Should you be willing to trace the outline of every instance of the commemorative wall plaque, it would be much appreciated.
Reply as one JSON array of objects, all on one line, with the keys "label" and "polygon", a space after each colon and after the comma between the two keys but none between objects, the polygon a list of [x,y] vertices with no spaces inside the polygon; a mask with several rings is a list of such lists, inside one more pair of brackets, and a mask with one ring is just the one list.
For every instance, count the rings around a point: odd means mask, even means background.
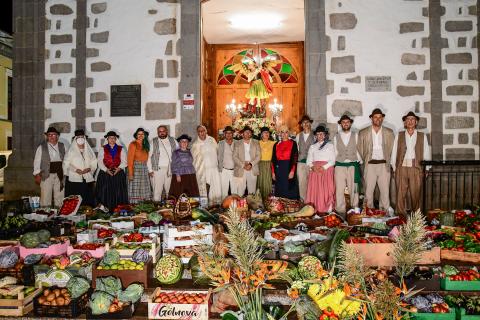
[{"label": "commemorative wall plaque", "polygon": [[133,116],[141,116],[141,85],[111,85],[111,109],[110,114],[112,117]]},{"label": "commemorative wall plaque", "polygon": [[391,91],[391,77],[389,76],[366,76],[365,79],[365,88],[366,92],[386,92]]}]

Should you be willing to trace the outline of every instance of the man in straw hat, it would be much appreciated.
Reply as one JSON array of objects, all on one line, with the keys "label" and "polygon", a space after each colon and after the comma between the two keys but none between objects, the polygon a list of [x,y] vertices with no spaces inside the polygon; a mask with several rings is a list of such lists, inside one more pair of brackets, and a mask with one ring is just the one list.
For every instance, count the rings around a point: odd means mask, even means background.
[{"label": "man in straw hat", "polygon": [[64,197],[64,179],[62,165],[66,150],[64,144],[58,141],[60,133],[55,127],[49,127],[47,131],[45,132],[46,140],[38,146],[35,154],[33,168],[34,166],[33,174],[35,179],[35,183],[39,185],[41,190],[41,198],[40,203],[42,207],[48,207],[52,206],[52,195],[53,197],[55,206],[60,207]]},{"label": "man in straw hat", "polygon": [[234,191],[234,161],[233,159],[234,141],[233,137],[234,133],[234,129],[230,126],[226,126],[223,131],[223,134],[225,139],[220,141],[218,144],[218,171],[220,172],[222,197],[223,198],[227,197],[229,190],[233,193]]},{"label": "man in straw hat", "polygon": [[350,131],[354,120],[347,114],[343,114],[337,123],[341,126],[341,129],[334,137],[334,145],[336,153],[335,174],[336,198],[336,212],[345,216],[347,208],[347,205],[345,199],[345,189],[348,188],[348,192],[350,195],[350,207],[358,207],[359,193],[359,187],[361,183],[361,175],[360,168],[361,158],[357,150],[358,133]]},{"label": "man in straw hat", "polygon": [[259,174],[259,169],[258,165],[261,157],[261,152],[258,140],[252,139],[253,131],[250,127],[246,126],[242,129],[242,140],[236,142],[233,151],[233,157],[235,166],[234,168],[235,186],[235,193],[243,197],[246,188],[248,194],[254,194],[256,191],[257,178]]},{"label": "man in straw hat", "polygon": [[401,132],[395,138],[392,155],[392,167],[395,174],[395,181],[397,193],[396,202],[396,212],[402,215],[406,215],[406,204],[407,192],[410,196],[411,211],[419,210],[423,180],[423,175],[421,161],[426,160],[431,160],[431,153],[426,134],[416,130],[419,118],[415,113],[410,111],[402,118],[406,130]]},{"label": "man in straw hat", "polygon": [[297,135],[295,140],[298,146],[298,154],[297,173],[299,189],[300,199],[305,200],[306,199],[308,180],[310,170],[306,163],[309,147],[315,143],[315,138],[311,128],[313,121],[308,115],[304,115],[299,122],[302,128],[302,132]]},{"label": "man in straw hat", "polygon": [[365,200],[367,201],[367,206],[373,208],[374,204],[374,191],[377,184],[380,192],[380,209],[387,210],[390,208],[390,203],[389,194],[391,170],[391,157],[394,140],[394,135],[393,130],[382,126],[385,115],[380,108],[375,108],[370,115],[372,125],[359,131],[357,146],[358,151],[364,163]]}]

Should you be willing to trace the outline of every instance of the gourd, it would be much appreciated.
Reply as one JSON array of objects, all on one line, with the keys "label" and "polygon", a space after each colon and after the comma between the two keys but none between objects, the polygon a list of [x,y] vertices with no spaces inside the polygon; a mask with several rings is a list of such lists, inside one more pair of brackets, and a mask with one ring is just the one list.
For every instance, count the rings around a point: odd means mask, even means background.
[{"label": "gourd", "polygon": [[188,264],[188,268],[190,269],[191,273],[192,279],[196,285],[197,284],[208,285],[210,282],[210,278],[203,273],[200,266],[197,255],[193,255]]},{"label": "gourd", "polygon": [[301,276],[306,280],[310,280],[318,278],[319,271],[323,271],[322,263],[321,262],[317,257],[313,256],[306,256],[301,259],[298,264],[298,271]]},{"label": "gourd", "polygon": [[37,230],[37,234],[41,244],[42,243],[49,241],[50,239],[51,234],[50,233],[48,230],[43,229],[38,231]]},{"label": "gourd", "polygon": [[39,238],[38,233],[34,232],[30,232],[25,234],[20,238],[20,241],[21,245],[27,248],[35,248],[41,243]]},{"label": "gourd", "polygon": [[14,251],[10,250],[5,250],[0,253],[0,268],[10,268],[14,267],[18,260],[19,259],[17,255]]},{"label": "gourd", "polygon": [[149,252],[146,250],[142,248],[139,248],[135,250],[132,256],[132,260],[136,263],[144,262],[145,263],[148,261],[149,257]]},{"label": "gourd", "polygon": [[217,223],[218,221],[218,216],[212,214],[208,211],[204,209],[198,207],[196,208],[192,208],[192,217],[194,220],[198,220],[202,222],[209,222],[213,224]]},{"label": "gourd", "polygon": [[313,206],[309,205],[305,205],[303,208],[296,212],[286,214],[285,216],[293,217],[298,218],[304,218],[313,216],[315,213],[315,209]]},{"label": "gourd", "polygon": [[156,265],[155,270],[155,276],[161,284],[173,284],[177,282],[181,279],[183,272],[183,265],[179,257],[171,254],[167,254],[160,258]]}]

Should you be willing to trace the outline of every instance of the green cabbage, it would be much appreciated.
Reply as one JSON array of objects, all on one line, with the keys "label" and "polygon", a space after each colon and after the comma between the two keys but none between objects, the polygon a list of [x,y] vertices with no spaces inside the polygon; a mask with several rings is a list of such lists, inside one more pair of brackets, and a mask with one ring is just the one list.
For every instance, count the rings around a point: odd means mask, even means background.
[{"label": "green cabbage", "polygon": [[155,211],[148,214],[148,220],[150,220],[156,224],[159,224],[163,217],[156,211]]},{"label": "green cabbage", "polygon": [[103,291],[107,292],[115,296],[117,296],[119,292],[121,292],[122,288],[122,284],[120,279],[112,276],[107,276],[109,277],[102,277],[96,278],[96,290]]},{"label": "green cabbage", "polygon": [[120,259],[120,255],[118,251],[114,249],[109,249],[105,254],[101,262],[102,265],[111,265],[119,263]]},{"label": "green cabbage", "polygon": [[123,302],[129,302],[134,303],[138,301],[141,297],[144,291],[144,289],[142,285],[138,284],[130,284],[125,290],[120,292],[118,295],[118,299]]},{"label": "green cabbage", "polygon": [[78,276],[73,276],[75,277],[70,278],[66,285],[66,287],[68,290],[70,294],[73,299],[77,298],[81,296],[89,290],[90,286],[90,284],[88,280],[82,277]]},{"label": "green cabbage", "polygon": [[103,291],[95,291],[92,295],[89,304],[93,315],[103,314],[108,313],[109,308],[111,305],[114,299],[114,297],[108,293]]}]

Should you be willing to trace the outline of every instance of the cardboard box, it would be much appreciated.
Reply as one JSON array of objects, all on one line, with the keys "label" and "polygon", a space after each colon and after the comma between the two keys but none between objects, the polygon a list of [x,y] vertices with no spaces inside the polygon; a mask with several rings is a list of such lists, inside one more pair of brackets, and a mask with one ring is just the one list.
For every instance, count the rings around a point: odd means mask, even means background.
[{"label": "cardboard box", "polygon": [[[364,260],[366,266],[384,266],[389,267],[394,266],[393,253],[394,243],[377,243],[355,244],[351,243],[347,246],[353,246],[358,253],[363,256]],[[440,264],[440,247],[435,247],[430,250],[426,251],[418,263],[420,265]]]},{"label": "cardboard box", "polygon": [[97,259],[103,258],[104,255],[106,251],[106,247],[104,246],[98,248],[94,250],[76,249],[71,245],[67,247],[67,254],[69,257],[72,253],[77,252],[83,252],[81,253],[87,252],[91,254],[93,258],[99,258]]},{"label": "cardboard box", "polygon": [[[170,319],[174,320],[176,319],[183,320],[187,319],[192,320],[209,320],[209,307],[211,303],[211,291],[199,290],[163,290],[160,288],[156,288],[153,294],[148,299],[148,319]],[[169,292],[184,293],[201,293],[208,295],[202,304],[189,304],[167,303],[155,303],[154,300],[160,292],[164,292],[169,293]]]},{"label": "cardboard box", "polygon": [[97,239],[97,234],[98,234],[97,230],[85,230],[84,232],[78,233],[76,234],[77,242],[78,243],[92,243],[96,241]]},{"label": "cardboard box", "polygon": [[23,258],[31,254],[44,254],[47,256],[55,256],[67,253],[67,250],[70,244],[70,240],[67,240],[62,243],[55,244],[51,245],[47,248],[27,248],[20,245],[19,244],[20,257]]},{"label": "cardboard box", "polygon": [[[169,238],[186,237],[200,235],[213,235],[213,228],[211,224],[207,223],[199,223],[191,222],[189,226],[180,226],[166,225],[164,233],[164,239]],[[190,229],[185,231],[181,229],[183,228]]]}]

